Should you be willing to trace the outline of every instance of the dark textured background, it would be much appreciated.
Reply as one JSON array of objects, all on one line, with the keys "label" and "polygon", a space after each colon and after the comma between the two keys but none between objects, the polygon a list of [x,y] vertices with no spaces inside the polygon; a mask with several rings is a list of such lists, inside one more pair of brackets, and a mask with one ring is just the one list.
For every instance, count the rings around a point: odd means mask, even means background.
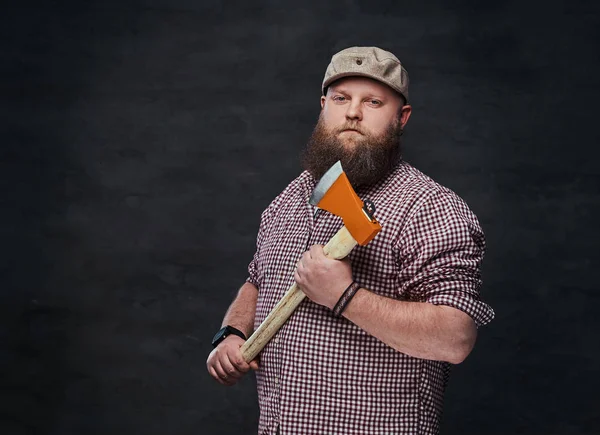
[{"label": "dark textured background", "polygon": [[4,7],[0,19],[2,266],[0,315],[0,434],[239,434],[256,432],[258,410],[253,377],[228,390],[212,381],[204,369],[212,338],[235,291],[245,278],[261,210],[299,172],[298,156],[318,116],[320,83],[331,54],[350,45],[377,45],[397,53],[410,72],[413,115],[405,136],[405,159],[461,195],[478,215],[488,239],[482,295],[496,310],[496,320],[481,330],[475,350],[465,363],[455,368],[447,393],[443,434],[591,434],[600,432],[598,317],[600,176],[598,164],[600,6],[592,1],[512,2],[445,1],[318,1],[281,5],[275,1],[116,0],[79,2],[24,1]]}]

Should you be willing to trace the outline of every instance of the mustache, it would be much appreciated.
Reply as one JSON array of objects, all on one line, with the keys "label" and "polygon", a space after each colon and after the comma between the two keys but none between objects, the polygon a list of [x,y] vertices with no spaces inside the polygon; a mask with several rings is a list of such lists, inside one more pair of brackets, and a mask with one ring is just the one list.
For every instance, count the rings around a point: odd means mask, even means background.
[{"label": "mustache", "polygon": [[367,135],[366,134],[358,125],[349,123],[345,123],[344,125],[334,130],[334,133],[337,134],[342,132],[346,130],[354,130],[358,132],[363,135]]}]

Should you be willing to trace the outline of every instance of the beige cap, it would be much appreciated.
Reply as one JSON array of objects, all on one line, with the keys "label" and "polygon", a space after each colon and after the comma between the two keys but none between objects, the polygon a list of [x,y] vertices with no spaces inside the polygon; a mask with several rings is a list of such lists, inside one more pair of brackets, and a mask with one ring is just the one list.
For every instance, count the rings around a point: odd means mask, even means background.
[{"label": "beige cap", "polygon": [[402,65],[397,57],[391,53],[376,47],[351,47],[334,54],[327,68],[322,86],[322,92],[325,93],[325,89],[334,81],[344,77],[355,76],[360,76],[372,78],[387,85],[402,95],[408,104],[408,90],[409,80],[407,71]]}]

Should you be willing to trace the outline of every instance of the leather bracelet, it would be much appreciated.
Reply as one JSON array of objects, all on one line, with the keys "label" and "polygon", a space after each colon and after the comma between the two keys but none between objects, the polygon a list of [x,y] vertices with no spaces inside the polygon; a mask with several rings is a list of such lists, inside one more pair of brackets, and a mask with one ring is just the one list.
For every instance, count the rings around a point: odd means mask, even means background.
[{"label": "leather bracelet", "polygon": [[360,288],[360,284],[355,281],[353,281],[346,289],[337,302],[333,309],[333,313],[336,317],[340,317],[350,301],[356,293]]}]

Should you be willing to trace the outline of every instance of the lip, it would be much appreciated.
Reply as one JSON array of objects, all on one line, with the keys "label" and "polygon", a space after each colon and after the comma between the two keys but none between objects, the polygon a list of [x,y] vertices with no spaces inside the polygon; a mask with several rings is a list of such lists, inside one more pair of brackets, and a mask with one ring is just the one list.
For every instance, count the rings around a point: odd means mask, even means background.
[{"label": "lip", "polygon": [[348,131],[355,132],[361,134],[363,134],[359,131],[354,129],[344,129],[346,130],[342,130],[342,132],[346,132]]}]

